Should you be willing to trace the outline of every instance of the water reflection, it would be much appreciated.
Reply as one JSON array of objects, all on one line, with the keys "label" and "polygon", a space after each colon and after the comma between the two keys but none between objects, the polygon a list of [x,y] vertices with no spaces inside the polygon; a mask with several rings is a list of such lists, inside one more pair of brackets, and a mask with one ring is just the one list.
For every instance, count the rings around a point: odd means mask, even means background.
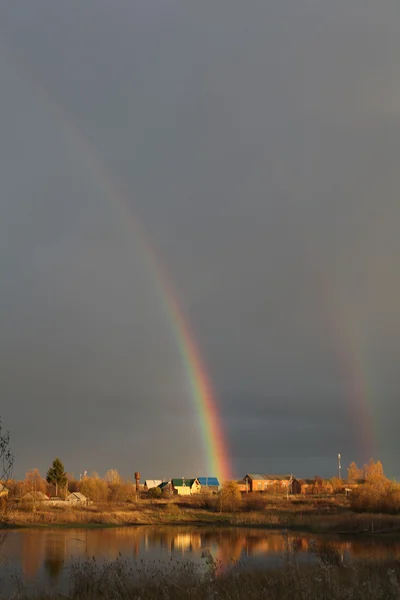
[{"label": "water reflection", "polygon": [[50,579],[56,583],[65,563],[68,538],[65,536],[56,535],[55,532],[51,532],[44,540],[44,567]]},{"label": "water reflection", "polygon": [[393,557],[400,558],[400,542],[376,538],[342,539],[277,532],[270,532],[260,529],[220,528],[154,527],[124,527],[108,529],[73,529],[19,530],[10,532],[1,548],[3,560],[0,570],[0,577],[6,568],[20,575],[25,583],[41,583],[48,587],[58,586],[67,577],[68,567],[74,562],[95,558],[98,563],[115,560],[119,556],[131,564],[140,559],[162,561],[189,559],[199,564],[204,564],[204,552],[210,553],[217,562],[221,570],[238,562],[244,565],[248,563],[277,564],[287,553],[294,554],[303,559],[311,560],[316,551],[323,552],[327,542],[334,548],[343,561],[347,557],[360,558],[371,557],[378,558]]}]

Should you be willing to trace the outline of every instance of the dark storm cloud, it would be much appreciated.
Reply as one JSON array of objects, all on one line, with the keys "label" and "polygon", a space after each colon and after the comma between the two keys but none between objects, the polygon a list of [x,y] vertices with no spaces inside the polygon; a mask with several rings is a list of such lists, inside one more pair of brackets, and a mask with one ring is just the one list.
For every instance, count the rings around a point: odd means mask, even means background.
[{"label": "dark storm cloud", "polygon": [[137,467],[148,477],[206,468],[194,404],[188,401],[188,386],[162,299],[115,190],[110,190],[93,170],[87,148],[114,176],[131,212],[140,217],[171,278],[200,345],[216,389],[236,471],[296,471],[302,475],[333,474],[338,450],[346,460],[367,460],[360,436],[362,415],[354,415],[353,379],[361,378],[374,410],[377,457],[395,469],[397,435],[381,435],[397,415],[399,332],[397,316],[400,292],[398,269],[399,176],[400,8],[397,2],[283,0],[278,2],[228,0],[195,2],[178,1],[57,3],[42,0],[7,4],[0,11],[0,73],[2,84],[0,167],[2,185],[0,235],[2,336],[0,341],[2,405],[0,413],[14,433],[19,471],[36,465],[44,469],[55,454],[62,453],[69,470],[119,468],[128,475]]}]

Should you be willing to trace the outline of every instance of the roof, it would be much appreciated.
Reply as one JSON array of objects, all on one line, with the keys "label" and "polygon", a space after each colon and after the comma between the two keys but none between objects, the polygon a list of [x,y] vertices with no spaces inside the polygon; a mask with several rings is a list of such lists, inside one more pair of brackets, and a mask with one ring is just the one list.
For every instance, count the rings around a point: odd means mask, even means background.
[{"label": "roof", "polygon": [[2,493],[9,492],[8,488],[2,483],[0,481],[0,493]]},{"label": "roof", "polygon": [[28,492],[23,496],[22,495],[22,499],[27,499],[34,498],[39,501],[49,500],[49,497],[41,491],[31,492],[32,491]]},{"label": "roof", "polygon": [[293,475],[287,474],[278,474],[273,475],[269,474],[247,474],[244,479],[249,478],[255,480],[275,481],[288,480],[293,479]]},{"label": "roof", "polygon": [[169,481],[165,481],[163,482],[158,486],[160,489],[164,489],[166,487],[171,485],[171,482]]},{"label": "roof", "polygon": [[144,485],[149,489],[160,486],[162,484],[162,480],[150,480],[148,479],[146,480]]},{"label": "roof", "polygon": [[71,492],[68,496],[69,499],[72,496],[76,498],[81,501],[85,502],[87,501],[87,497],[81,493],[79,492]]},{"label": "roof", "polygon": [[178,478],[176,479],[172,479],[171,481],[174,487],[182,487],[184,486],[188,487],[192,487],[195,482],[197,481],[196,479],[182,478]]},{"label": "roof", "polygon": [[218,478],[214,477],[198,477],[197,479],[199,483],[203,486],[207,486],[218,487],[219,485],[219,483]]}]

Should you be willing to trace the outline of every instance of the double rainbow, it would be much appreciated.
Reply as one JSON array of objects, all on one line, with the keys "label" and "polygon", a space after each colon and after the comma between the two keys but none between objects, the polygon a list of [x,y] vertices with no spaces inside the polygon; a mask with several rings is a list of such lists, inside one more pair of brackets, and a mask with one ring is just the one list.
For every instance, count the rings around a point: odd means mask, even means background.
[{"label": "double rainbow", "polygon": [[193,332],[183,312],[174,289],[149,239],[137,218],[130,209],[126,194],[120,189],[115,180],[106,168],[97,153],[60,104],[56,102],[41,82],[31,76],[24,66],[10,57],[6,47],[0,46],[1,55],[7,62],[30,86],[47,111],[53,115],[60,126],[67,142],[75,152],[79,152],[85,166],[93,178],[106,192],[112,202],[118,204],[125,221],[129,224],[131,233],[139,243],[143,253],[143,258],[152,274],[154,283],[166,311],[176,346],[179,352],[189,386],[191,400],[195,407],[207,462],[207,475],[218,477],[221,482],[230,478],[231,472],[227,446],[217,402],[210,380]]}]

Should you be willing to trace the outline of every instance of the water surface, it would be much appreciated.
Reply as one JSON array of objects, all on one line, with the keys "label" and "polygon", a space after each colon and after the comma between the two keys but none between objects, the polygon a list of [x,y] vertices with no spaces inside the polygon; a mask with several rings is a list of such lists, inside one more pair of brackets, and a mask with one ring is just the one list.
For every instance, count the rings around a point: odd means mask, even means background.
[{"label": "water surface", "polygon": [[362,538],[344,539],[340,537],[308,535],[244,528],[223,528],[150,526],[90,529],[25,529],[9,531],[0,548],[0,587],[2,595],[6,596],[20,585],[28,588],[53,589],[67,589],[68,575],[72,565],[78,561],[95,560],[97,564],[117,560],[122,560],[133,566],[145,563],[156,563],[158,568],[163,568],[166,572],[180,561],[189,560],[197,564],[200,571],[206,568],[206,556],[210,555],[216,560],[220,571],[238,564],[241,569],[251,565],[268,566],[279,565],[288,553],[303,561],[315,561],[315,549],[321,549],[328,543],[333,544],[342,559],[400,557],[400,541],[382,538]]}]

